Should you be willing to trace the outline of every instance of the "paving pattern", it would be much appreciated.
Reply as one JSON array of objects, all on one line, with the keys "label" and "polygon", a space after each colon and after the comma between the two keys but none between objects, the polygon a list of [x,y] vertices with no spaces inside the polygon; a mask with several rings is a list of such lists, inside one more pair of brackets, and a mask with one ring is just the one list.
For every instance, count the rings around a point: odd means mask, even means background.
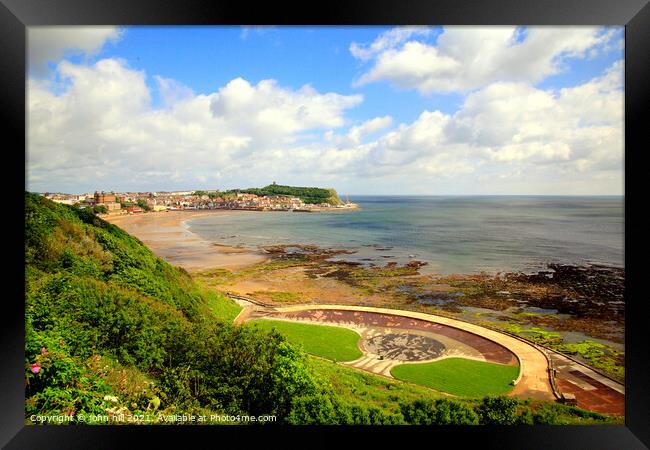
[{"label": "paving pattern", "polygon": [[623,386],[574,361],[561,355],[553,354],[552,358],[556,373],[556,384],[562,393],[575,395],[578,407],[605,414],[623,416],[625,415],[625,390]]},{"label": "paving pattern", "polygon": [[[326,323],[354,328],[401,330],[401,333],[412,331],[430,333],[433,339],[443,337],[460,344],[462,348],[469,347],[474,350],[473,354],[467,356],[486,361],[503,364],[516,364],[517,360],[514,354],[505,347],[493,341],[457,328],[413,318],[381,313],[361,311],[322,309],[311,309],[293,312],[265,313],[267,315],[271,314],[276,318],[322,323]],[[454,353],[454,346],[450,346],[445,354],[449,356],[463,356],[463,353]]]},{"label": "paving pattern", "polygon": [[392,378],[391,369],[397,365],[412,362],[431,362],[446,358],[457,357],[510,365],[518,364],[516,356],[505,347],[475,334],[445,325],[428,322],[423,320],[376,312],[326,309],[309,309],[288,312],[269,309],[254,309],[246,312],[237,322],[259,318],[306,322],[327,325],[333,325],[351,329],[362,335],[358,345],[364,354],[359,359],[342,363],[356,368]]},{"label": "paving pattern", "polygon": [[[561,354],[547,350],[543,351],[533,345],[495,331],[453,319],[420,313],[369,307],[359,307],[336,305],[306,305],[276,308],[261,308],[251,303],[242,303],[244,309],[234,322],[240,323],[256,317],[266,317],[280,320],[301,321],[335,325],[353,329],[361,334],[360,347],[365,354],[360,358],[343,364],[390,377],[390,369],[396,365],[411,361],[434,361],[449,357],[458,357],[507,364],[521,363],[520,379],[509,395],[525,398],[530,397],[548,400],[555,400],[549,379],[547,356],[555,369],[555,384],[561,393],[575,395],[577,404],[581,408],[606,414],[625,416],[625,390],[624,386]],[[402,344],[416,349],[411,353],[392,349]]]},{"label": "paving pattern", "polygon": [[441,357],[446,347],[441,342],[430,337],[408,333],[393,332],[395,333],[382,334],[366,339],[363,344],[366,350],[384,359],[389,359],[403,361],[422,361],[435,359]]}]

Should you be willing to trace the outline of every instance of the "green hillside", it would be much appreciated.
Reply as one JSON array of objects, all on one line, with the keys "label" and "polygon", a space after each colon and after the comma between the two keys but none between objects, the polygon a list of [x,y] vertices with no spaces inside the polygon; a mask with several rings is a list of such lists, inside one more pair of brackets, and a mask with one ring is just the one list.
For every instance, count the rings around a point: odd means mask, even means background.
[{"label": "green hillside", "polygon": [[26,414],[56,415],[105,414],[109,411],[127,413],[186,413],[273,414],[286,417],[295,395],[308,395],[316,390],[315,381],[303,366],[304,356],[286,343],[282,335],[233,326],[230,322],[238,307],[229,300],[196,284],[186,272],[159,259],[137,239],[88,212],[52,202],[35,194],[25,193],[26,323]]},{"label": "green hillside", "polygon": [[[161,260],[134,237],[95,216],[92,212],[53,202],[35,194],[25,193],[25,423],[32,424],[32,416],[66,418],[65,423],[89,423],[88,417],[123,417],[127,423],[175,423],[160,419],[185,415],[275,416],[277,423],[299,424],[472,423],[494,423],[494,410],[502,411],[500,416],[519,423],[609,423],[611,418],[551,404],[528,405],[515,400],[441,400],[439,394],[417,386],[394,382],[332,363],[311,359],[275,331],[268,332],[255,327],[232,325],[240,307],[194,280],[188,273]],[[125,423],[99,420],[95,423]]]},{"label": "green hillside", "polygon": [[251,193],[261,196],[267,196],[282,195],[298,197],[305,203],[311,204],[328,203],[331,205],[339,205],[341,201],[335,189],[328,189],[312,187],[296,187],[272,184],[261,188],[253,188],[237,190],[233,192]]}]

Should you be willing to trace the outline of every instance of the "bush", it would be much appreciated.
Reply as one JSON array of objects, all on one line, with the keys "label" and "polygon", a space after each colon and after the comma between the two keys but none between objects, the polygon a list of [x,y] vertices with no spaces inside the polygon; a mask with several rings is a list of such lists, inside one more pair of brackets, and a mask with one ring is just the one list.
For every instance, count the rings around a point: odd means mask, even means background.
[{"label": "bush", "polygon": [[550,405],[541,405],[532,415],[532,422],[535,424],[549,425],[553,425],[558,424],[559,414],[556,408],[554,408]]},{"label": "bush", "polygon": [[352,405],[344,403],[334,395],[323,389],[312,395],[296,397],[292,400],[291,410],[285,419],[285,423],[299,425],[390,425],[405,424],[404,419],[401,414],[394,414],[386,412],[376,407],[370,406]]},{"label": "bush", "polygon": [[517,412],[518,401],[512,398],[501,396],[496,397],[485,397],[477,409],[480,424],[485,425],[513,425],[518,423],[519,418]]},{"label": "bush", "polygon": [[284,420],[284,423],[298,425],[328,425],[339,424],[344,417],[340,414],[340,408],[332,401],[332,397],[322,392],[311,395],[294,397],[292,401],[291,410]]},{"label": "bush", "polygon": [[435,401],[429,400],[416,400],[410,403],[399,405],[405,421],[410,424],[423,425],[473,425],[478,423],[478,416],[472,409],[456,401],[445,399],[440,399]]},{"label": "bush", "polygon": [[[160,405],[159,393],[168,409],[210,410],[239,414],[286,416],[290,412],[293,398],[314,395],[317,383],[304,364],[304,354],[292,347],[278,333],[262,334],[215,319],[211,309],[219,298],[196,285],[188,273],[172,266],[158,258],[138,240],[88,211],[52,202],[37,195],[26,193],[26,297],[26,376],[29,411],[93,411],[101,413],[104,405],[101,394],[111,390],[131,408],[142,409],[152,400]],[[107,373],[101,374],[88,367],[87,360],[113,361]],[[122,384],[127,379],[137,381],[141,389],[130,389]],[[150,379],[154,386],[147,386],[145,381]],[[32,364],[39,366],[34,373]]]},{"label": "bush", "polygon": [[[63,340],[55,336],[35,333],[31,328],[27,333],[27,344],[25,366],[26,396],[25,409],[26,416],[37,415],[57,416],[61,415],[74,416],[80,414],[104,414],[107,405],[103,398],[110,390],[102,378],[91,370],[81,359],[70,356]],[[43,345],[37,353],[35,348],[39,344]]]}]

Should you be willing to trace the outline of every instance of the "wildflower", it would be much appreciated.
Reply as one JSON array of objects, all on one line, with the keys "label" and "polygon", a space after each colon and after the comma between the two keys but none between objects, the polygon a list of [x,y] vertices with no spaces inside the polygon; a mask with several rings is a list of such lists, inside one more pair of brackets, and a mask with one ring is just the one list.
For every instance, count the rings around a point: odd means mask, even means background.
[{"label": "wildflower", "polygon": [[47,352],[47,349],[44,347],[41,348],[41,353],[44,354]]},{"label": "wildflower", "polygon": [[103,399],[106,401],[113,402],[111,403],[116,403],[118,402],[118,398],[115,396],[106,395]]},{"label": "wildflower", "polygon": [[31,366],[31,371],[36,374],[37,372],[38,374],[41,368],[37,363],[33,363]]}]

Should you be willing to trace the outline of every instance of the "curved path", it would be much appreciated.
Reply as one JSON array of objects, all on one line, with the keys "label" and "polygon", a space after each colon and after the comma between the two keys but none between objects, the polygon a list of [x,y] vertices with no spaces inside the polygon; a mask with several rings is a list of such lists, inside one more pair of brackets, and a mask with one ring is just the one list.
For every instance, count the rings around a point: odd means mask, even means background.
[{"label": "curved path", "polygon": [[[342,314],[338,324],[343,326],[345,321],[379,323],[382,327],[407,329],[416,332],[428,332],[460,342],[466,341],[479,355],[475,358],[505,364],[513,364],[512,355],[519,361],[520,373],[515,386],[509,395],[526,398],[530,397],[547,400],[555,400],[549,378],[548,361],[543,353],[534,346],[513,337],[473,324],[439,316],[409,311],[369,307],[342,305],[296,305],[294,306],[258,309],[253,307],[246,307],[235,320],[237,324],[256,317],[264,317],[288,320],[307,320],[332,323],[333,311],[345,311],[363,314]],[[361,369],[382,374],[389,373],[391,366],[396,365],[388,361],[371,360],[366,356],[348,364]]]}]

